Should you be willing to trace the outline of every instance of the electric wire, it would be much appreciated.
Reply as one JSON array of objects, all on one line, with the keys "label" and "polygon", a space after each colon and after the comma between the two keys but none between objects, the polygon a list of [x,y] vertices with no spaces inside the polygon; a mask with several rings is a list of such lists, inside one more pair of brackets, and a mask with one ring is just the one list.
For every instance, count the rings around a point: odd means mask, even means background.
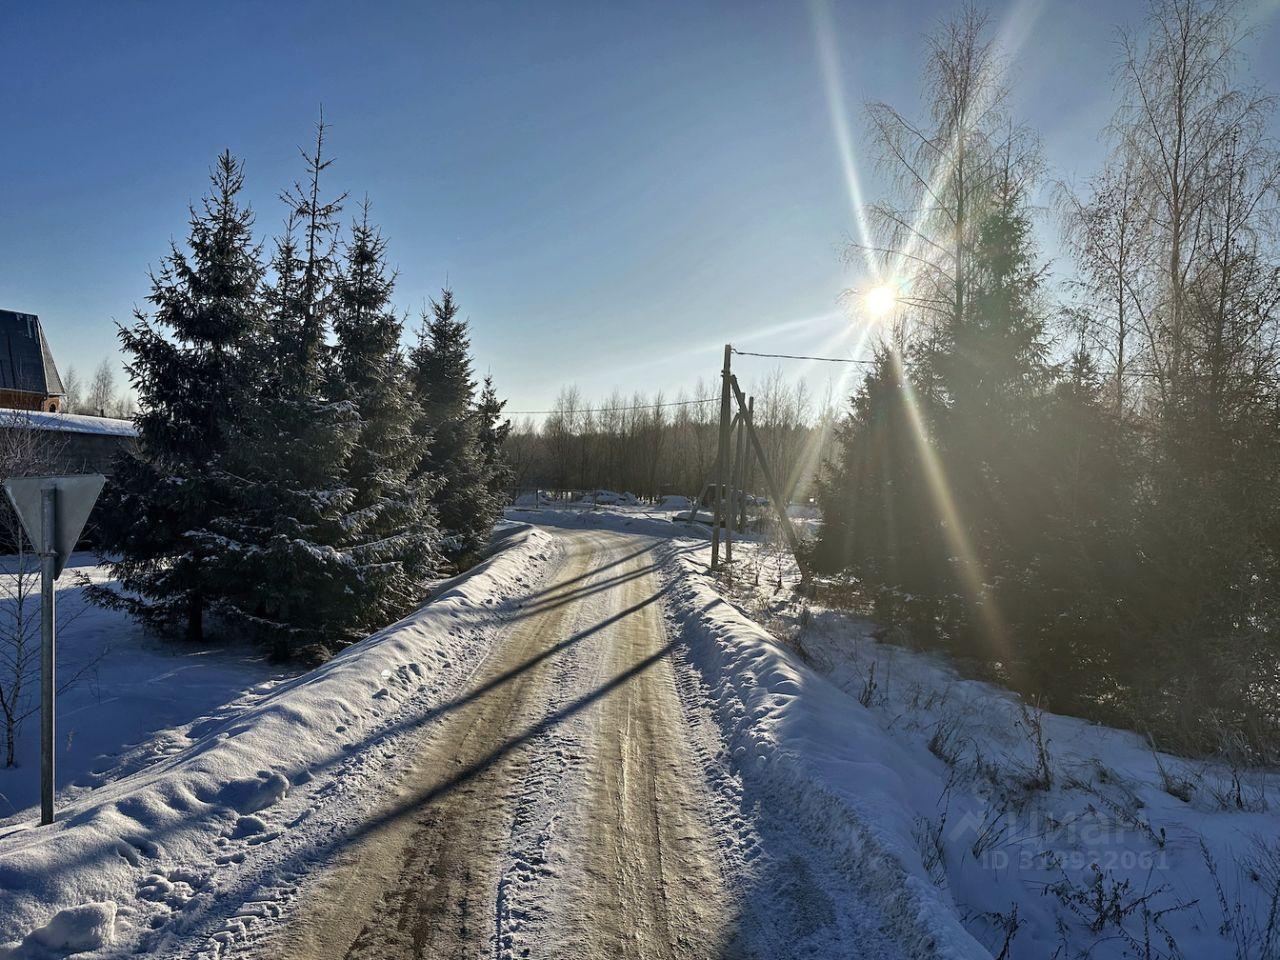
[{"label": "electric wire", "polygon": [[743,356],[797,360],[805,360],[840,363],[861,364],[873,364],[877,361],[871,359],[841,358],[801,355],[744,351],[732,347],[732,353]]},{"label": "electric wire", "polygon": [[[693,405],[720,401],[720,396],[700,399],[675,401],[653,404],[644,404],[607,408],[596,408],[588,405],[581,408],[581,412],[604,413],[625,412]],[[531,410],[503,411],[503,416],[544,415],[567,412],[562,409],[550,409],[548,410]]]}]

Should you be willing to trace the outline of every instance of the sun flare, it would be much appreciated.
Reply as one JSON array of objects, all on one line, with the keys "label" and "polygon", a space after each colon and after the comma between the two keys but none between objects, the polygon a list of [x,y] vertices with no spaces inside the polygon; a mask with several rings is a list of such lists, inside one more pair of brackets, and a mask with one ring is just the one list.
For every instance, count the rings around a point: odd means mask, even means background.
[{"label": "sun flare", "polygon": [[893,310],[898,301],[898,290],[893,284],[881,284],[872,287],[865,292],[863,300],[865,308],[870,316],[877,319],[884,318]]}]

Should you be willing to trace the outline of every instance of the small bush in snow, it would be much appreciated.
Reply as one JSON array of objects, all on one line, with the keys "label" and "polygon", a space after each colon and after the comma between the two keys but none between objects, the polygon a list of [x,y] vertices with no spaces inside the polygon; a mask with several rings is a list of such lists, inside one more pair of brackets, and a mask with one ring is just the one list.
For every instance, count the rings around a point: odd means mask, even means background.
[{"label": "small bush in snow", "polygon": [[1032,765],[1030,773],[1023,781],[1028,790],[1051,790],[1053,785],[1053,777],[1048,748],[1049,741],[1044,735],[1044,708],[1037,702],[1029,706],[1025,701],[1020,701],[1018,724],[1025,734],[1032,749]]},{"label": "small bush in snow", "polygon": [[937,821],[925,816],[918,816],[914,822],[912,834],[920,854],[922,864],[929,878],[938,886],[942,886],[946,880],[945,860],[946,856],[943,832],[947,818],[945,811]]},{"label": "small bush in snow", "polygon": [[945,711],[935,722],[928,744],[929,751],[950,766],[954,766],[961,757],[964,739],[961,728],[961,720],[957,712]]}]

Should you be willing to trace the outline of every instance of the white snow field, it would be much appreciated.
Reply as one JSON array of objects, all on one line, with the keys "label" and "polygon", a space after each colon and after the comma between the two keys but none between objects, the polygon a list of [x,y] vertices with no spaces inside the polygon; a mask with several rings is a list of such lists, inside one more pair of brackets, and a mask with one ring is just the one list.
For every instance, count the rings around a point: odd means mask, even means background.
[{"label": "white snow field", "polygon": [[[75,798],[50,829],[10,823],[0,837],[0,957],[267,956],[316,888],[314,874],[391,793],[398,797],[435,733],[432,716],[504,661],[501,646],[544,617],[562,618],[566,637],[527,680],[550,700],[518,707],[529,727],[512,770],[525,771],[509,826],[472,824],[505,844],[498,886],[474,908],[484,955],[557,955],[547,940],[528,939],[591,900],[593,866],[573,860],[585,796],[605,796],[590,743],[597,708],[624,725],[629,710],[664,704],[663,736],[678,736],[686,763],[691,798],[711,831],[688,842],[715,846],[728,900],[714,907],[734,936],[727,956],[905,958],[1271,958],[1280,950],[1280,818],[1270,772],[1154,754],[1138,736],[1040,712],[992,685],[964,679],[940,657],[877,641],[867,621],[803,604],[784,588],[726,585],[707,574],[706,528],[673,521],[674,508],[574,506],[513,511],[503,534],[506,548],[446,586],[420,612],[374,635],[313,672],[157,739],[179,749]],[[596,702],[593,690],[631,657],[617,643],[661,651],[643,686],[608,684],[634,698]],[[615,559],[574,576],[565,546],[606,540]],[[398,826],[411,839],[434,820]],[[501,716],[476,708],[485,725],[500,728]],[[749,565],[755,545],[740,543],[738,556]]]}]

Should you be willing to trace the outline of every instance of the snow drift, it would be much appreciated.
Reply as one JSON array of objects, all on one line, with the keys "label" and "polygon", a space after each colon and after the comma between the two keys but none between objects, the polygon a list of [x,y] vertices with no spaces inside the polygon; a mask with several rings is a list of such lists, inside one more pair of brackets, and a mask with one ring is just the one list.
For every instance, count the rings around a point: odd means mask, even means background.
[{"label": "snow drift", "polygon": [[668,570],[672,580],[670,607],[681,628],[692,662],[712,694],[717,722],[743,782],[786,811],[815,842],[848,864],[870,900],[880,904],[890,934],[908,956],[972,960],[991,956],[964,928],[949,898],[929,881],[913,839],[914,813],[923,796],[932,796],[937,774],[885,734],[869,711],[807,666],[722,597],[689,558],[677,558]]}]

